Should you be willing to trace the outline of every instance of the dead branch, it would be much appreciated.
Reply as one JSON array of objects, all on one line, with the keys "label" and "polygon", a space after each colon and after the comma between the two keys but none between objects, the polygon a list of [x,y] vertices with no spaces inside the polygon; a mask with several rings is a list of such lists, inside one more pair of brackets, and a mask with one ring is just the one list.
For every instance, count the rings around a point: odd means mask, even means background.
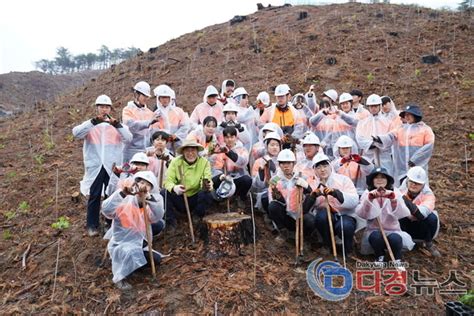
[{"label": "dead branch", "polygon": [[31,247],[31,243],[29,243],[27,248],[23,254],[22,257],[22,268],[23,270],[26,269],[26,264],[27,256],[29,255]]},{"label": "dead branch", "polygon": [[57,251],[56,264],[54,276],[53,291],[52,289],[51,301],[55,300],[54,299],[55,290],[56,286],[57,276],[59,262],[60,246],[60,240],[59,238],[57,242],[58,244]]}]

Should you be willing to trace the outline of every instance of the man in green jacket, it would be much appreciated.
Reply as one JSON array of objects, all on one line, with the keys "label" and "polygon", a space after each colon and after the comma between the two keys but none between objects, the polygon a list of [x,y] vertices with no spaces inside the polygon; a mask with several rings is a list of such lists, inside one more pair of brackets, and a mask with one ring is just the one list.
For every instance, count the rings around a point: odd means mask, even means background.
[{"label": "man in green jacket", "polygon": [[209,161],[205,158],[199,156],[198,152],[204,149],[201,145],[191,140],[185,140],[182,145],[176,151],[179,156],[172,160],[167,171],[167,177],[164,184],[164,188],[161,193],[165,199],[166,203],[166,220],[167,226],[173,230],[177,225],[175,211],[186,212],[184,200],[184,194],[187,196],[191,213],[201,218],[205,216],[206,210],[209,208],[213,201],[210,191],[213,185],[212,183],[211,168]]}]

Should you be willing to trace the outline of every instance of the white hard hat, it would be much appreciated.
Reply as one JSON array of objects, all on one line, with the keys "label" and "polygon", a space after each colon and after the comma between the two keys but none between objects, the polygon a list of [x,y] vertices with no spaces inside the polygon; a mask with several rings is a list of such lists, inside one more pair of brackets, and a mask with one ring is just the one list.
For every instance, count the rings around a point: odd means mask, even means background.
[{"label": "white hard hat", "polygon": [[329,160],[328,156],[323,153],[317,153],[313,158],[312,163],[313,161],[313,166],[314,166],[319,163],[325,161],[330,162],[330,158]]},{"label": "white hard hat", "polygon": [[270,122],[271,123],[267,123],[263,126],[262,131],[266,131],[275,132],[277,131],[275,127],[276,125],[276,123]]},{"label": "white hard hat", "polygon": [[110,98],[106,95],[101,95],[97,97],[95,103],[97,105],[107,105],[112,106],[112,102]]},{"label": "white hard hat", "polygon": [[281,142],[281,138],[279,134],[276,132],[271,132],[267,133],[264,139],[264,141],[265,143],[270,140],[273,139],[278,141]]},{"label": "white hard hat", "polygon": [[381,97],[379,95],[375,94],[370,94],[372,95],[369,95],[366,101],[366,105],[368,106],[373,105],[381,105],[382,103]]},{"label": "white hard hat", "polygon": [[137,152],[139,153],[135,153],[130,161],[130,163],[132,163],[136,162],[149,164],[149,159],[146,154],[142,152]]},{"label": "white hard hat", "polygon": [[418,166],[417,166],[410,168],[407,173],[407,178],[411,181],[421,184],[425,184],[427,180],[427,175],[425,171],[422,167]]},{"label": "white hard hat", "polygon": [[280,152],[277,157],[277,161],[280,162],[295,162],[296,160],[295,154],[289,149],[285,149],[281,151]]},{"label": "white hard hat", "polygon": [[263,91],[259,93],[257,97],[257,100],[260,100],[265,106],[269,106],[270,104],[270,97],[268,93],[265,91]]},{"label": "white hard hat", "polygon": [[341,135],[337,140],[334,147],[343,148],[353,147],[354,143],[354,142],[350,137],[346,135]]},{"label": "white hard hat", "polygon": [[170,88],[171,98],[172,100],[176,100],[176,94],[174,90]]},{"label": "white hard hat", "polygon": [[156,176],[150,171],[138,171],[133,177],[134,180],[136,181],[138,178],[143,179],[150,183],[152,186],[152,188],[157,189],[158,187]]},{"label": "white hard hat", "polygon": [[153,91],[156,97],[168,97],[172,98],[174,93],[173,94],[173,90],[167,85],[164,84],[157,86]]},{"label": "white hard hat", "polygon": [[139,81],[141,82],[136,83],[134,87],[134,90],[141,93],[142,94],[148,97],[150,97],[151,96],[150,91],[150,86],[147,82],[143,81]]},{"label": "white hard hat", "polygon": [[339,97],[339,103],[347,102],[348,101],[352,101],[353,99],[352,95],[348,93],[342,93]]},{"label": "white hard hat", "polygon": [[217,200],[220,201],[227,198],[231,197],[235,194],[236,188],[236,186],[234,182],[232,177],[228,176],[224,178],[224,179],[219,186],[215,191],[215,195]]},{"label": "white hard hat", "polygon": [[279,84],[275,89],[275,96],[284,96],[288,94],[289,92],[289,88],[287,84]]},{"label": "white hard hat", "polygon": [[241,95],[248,95],[247,91],[242,87],[238,87],[240,88],[235,89],[232,95],[233,99],[234,98]]},{"label": "white hard hat", "polygon": [[210,85],[206,88],[204,96],[206,98],[210,96],[211,95],[215,95],[217,96],[219,94],[217,89],[214,86]]},{"label": "white hard hat", "polygon": [[318,136],[311,132],[311,133],[308,134],[303,138],[302,145],[321,145],[320,140]]},{"label": "white hard hat", "polygon": [[332,89],[330,89],[328,90],[324,92],[323,91],[323,95],[325,95],[330,98],[333,102],[336,102],[338,98],[338,94],[336,90]]},{"label": "white hard hat", "polygon": [[239,107],[237,106],[232,102],[228,102],[223,108],[223,113],[230,112],[234,112],[238,113],[239,111]]}]

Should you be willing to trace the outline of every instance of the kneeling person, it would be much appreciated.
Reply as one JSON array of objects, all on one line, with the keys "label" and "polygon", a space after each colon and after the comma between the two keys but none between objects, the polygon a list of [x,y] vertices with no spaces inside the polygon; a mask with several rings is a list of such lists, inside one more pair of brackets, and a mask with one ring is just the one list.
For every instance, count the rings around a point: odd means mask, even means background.
[{"label": "kneeling person", "polygon": [[206,211],[210,206],[213,200],[210,191],[212,189],[211,172],[210,162],[205,158],[199,156],[198,152],[204,149],[201,145],[191,140],[186,139],[183,143],[177,150],[178,157],[174,158],[171,162],[167,171],[167,177],[164,185],[165,189],[161,191],[162,196],[166,199],[166,222],[172,229],[176,228],[176,210],[183,213],[186,212],[184,199],[183,195],[186,194],[189,203],[190,212],[200,218],[204,217]]},{"label": "kneeling person", "polygon": [[[409,234],[400,229],[399,219],[411,215],[403,200],[402,195],[398,189],[394,187],[394,180],[385,168],[379,168],[374,169],[367,177],[367,188],[362,195],[361,201],[356,210],[356,214],[367,220],[367,227],[362,238],[361,249],[361,253],[364,255],[375,253],[377,258],[376,265],[382,268],[385,261],[385,250],[387,247],[385,243],[383,234],[385,234],[393,254],[395,267],[403,270],[404,268],[400,265],[402,257],[402,250],[409,250],[413,249],[414,244]],[[383,231],[381,230],[379,225],[382,225]]]},{"label": "kneeling person", "polygon": [[294,153],[288,149],[283,149],[278,155],[277,159],[280,167],[275,176],[271,180],[268,194],[270,203],[268,207],[269,217],[276,225],[280,233],[277,237],[280,240],[285,239],[290,236],[288,231],[296,231],[296,219],[300,216],[299,212],[302,201],[297,198],[303,199],[298,192],[299,188],[303,188],[303,194],[312,192],[307,181],[300,175],[294,174],[294,168],[296,160]]},{"label": "kneeling person", "polygon": [[103,208],[102,213],[108,218],[113,220],[111,229],[107,232],[106,237],[110,238],[108,245],[108,250],[112,263],[113,281],[119,289],[130,289],[131,285],[126,282],[125,278],[137,269],[147,264],[147,258],[144,252],[143,245],[146,238],[145,216],[149,218],[150,223],[159,223],[163,216],[163,201],[157,190],[158,186],[155,177],[151,171],[143,171],[135,173],[134,177],[135,183],[131,186],[127,186],[120,190],[116,191],[102,203]]},{"label": "kneeling person", "polygon": [[[355,232],[359,229],[363,228],[365,222],[355,214],[355,209],[359,201],[357,191],[351,179],[346,176],[333,172],[330,163],[329,158],[324,154],[318,153],[313,160],[316,179],[313,185],[313,191],[305,201],[304,206],[304,212],[309,214],[304,215],[305,230],[309,232],[317,229],[327,247],[331,247],[331,238],[327,210],[328,206],[331,212],[330,219],[334,228],[334,232],[339,238],[343,239],[344,247],[346,254],[352,253],[353,245],[353,237]],[[329,205],[325,202],[328,201]]]},{"label": "kneeling person", "polygon": [[411,215],[400,220],[401,229],[411,235],[413,241],[424,241],[426,247],[434,257],[440,257],[441,255],[439,251],[433,243],[433,239],[438,235],[440,224],[438,213],[434,210],[435,206],[435,197],[427,182],[427,175],[424,169],[418,165],[408,170],[407,177],[400,187],[406,205],[410,211]]}]

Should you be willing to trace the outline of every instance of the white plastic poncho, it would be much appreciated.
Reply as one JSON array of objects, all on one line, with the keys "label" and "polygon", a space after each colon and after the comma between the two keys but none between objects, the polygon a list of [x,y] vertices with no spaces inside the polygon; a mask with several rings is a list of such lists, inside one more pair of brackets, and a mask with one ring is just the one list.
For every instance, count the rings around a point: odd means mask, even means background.
[{"label": "white plastic poncho", "polygon": [[[331,173],[327,180],[325,185],[330,188],[340,190],[345,198],[342,204],[334,196],[328,196],[328,201],[332,208],[344,215],[350,216],[356,220],[356,232],[365,227],[367,222],[361,218],[354,212],[359,202],[359,197],[356,189],[351,179],[344,175],[339,174],[331,170]],[[315,202],[315,206],[322,207],[320,206],[326,207],[325,196],[319,196]],[[318,188],[321,181],[316,177],[314,182],[310,184],[313,189]],[[313,208],[310,212],[314,214],[317,208]]]},{"label": "white plastic poncho", "polygon": [[149,146],[151,132],[150,125],[154,115],[152,111],[145,106],[140,108],[131,100],[122,111],[122,117],[124,124],[128,126],[133,136],[133,138],[131,142],[125,146],[123,156],[123,163],[128,162],[132,158],[135,153],[145,151],[145,148]]},{"label": "white plastic poncho", "polygon": [[84,177],[80,183],[80,190],[83,195],[89,195],[91,186],[103,166],[110,177],[112,170],[112,164],[121,164],[124,145],[132,140],[132,135],[126,126],[116,128],[105,121],[94,126],[91,121],[88,120],[73,128],[72,132],[74,137],[78,139],[84,139],[83,151],[83,155],[85,171]]},{"label": "white plastic poncho", "polygon": [[[353,182],[357,190],[359,197],[363,193],[367,186],[366,183],[366,176],[374,169],[374,165],[370,161],[369,157],[360,156],[369,162],[369,165],[359,164],[353,161],[342,163],[342,158],[339,152],[339,147],[335,144],[333,148],[333,152],[335,159],[331,163],[333,169],[336,173],[344,175],[350,178]],[[357,154],[357,148],[354,144],[351,149],[351,154]]]},{"label": "white plastic poncho", "polygon": [[434,148],[435,135],[430,127],[421,121],[413,124],[404,124],[394,131],[386,135],[380,136],[384,147],[389,149],[393,144],[393,149],[395,172],[395,184],[399,185],[401,180],[405,177],[409,169],[408,162],[411,161],[417,166],[421,167],[428,173],[428,164],[431,158]]},{"label": "white plastic poncho", "polygon": [[[387,170],[389,174],[394,174],[393,169],[393,163],[391,155],[391,149],[383,146],[383,145],[373,141],[372,136],[379,136],[387,134],[391,131],[391,123],[381,115],[371,115],[364,119],[358,122],[356,130],[356,138],[359,148],[363,150],[363,155],[369,158],[377,166],[383,167]],[[373,144],[375,148],[370,148]]]},{"label": "white plastic poncho", "polygon": [[[189,117],[187,113],[180,108],[176,106],[171,104],[165,107],[158,101],[157,104],[157,108],[154,113],[160,115],[159,121],[151,126],[151,135],[156,131],[161,130],[166,132],[171,135],[175,135],[178,139],[176,143],[174,144],[175,148],[178,148],[186,138],[190,131],[192,126]],[[171,143],[167,145],[171,148],[171,144]]]},{"label": "white plastic poncho", "polygon": [[369,190],[365,190],[361,198],[361,202],[356,209],[356,214],[367,221],[367,227],[363,235],[361,243],[361,253],[364,255],[372,254],[375,252],[369,242],[369,236],[374,231],[380,230],[377,220],[378,216],[387,236],[391,234],[397,234],[402,238],[403,248],[406,250],[412,250],[415,244],[409,234],[401,230],[399,222],[399,219],[409,216],[410,212],[406,206],[401,194],[399,190],[395,188],[394,191],[396,199],[396,207],[393,209],[391,202],[388,198],[382,198],[382,207],[379,202],[380,197],[372,201],[368,199]]},{"label": "white plastic poncho", "polygon": [[[102,203],[102,213],[108,218],[113,220],[112,225],[106,235],[110,239],[108,245],[108,250],[112,263],[113,282],[116,283],[128,276],[134,271],[147,263],[143,250],[143,241],[146,240],[146,231],[143,213],[143,209],[139,208],[137,196],[129,195],[122,197],[121,191],[117,190]],[[163,201],[161,195],[155,191],[147,201],[147,206],[146,210],[151,223],[155,223],[163,218]]]}]

